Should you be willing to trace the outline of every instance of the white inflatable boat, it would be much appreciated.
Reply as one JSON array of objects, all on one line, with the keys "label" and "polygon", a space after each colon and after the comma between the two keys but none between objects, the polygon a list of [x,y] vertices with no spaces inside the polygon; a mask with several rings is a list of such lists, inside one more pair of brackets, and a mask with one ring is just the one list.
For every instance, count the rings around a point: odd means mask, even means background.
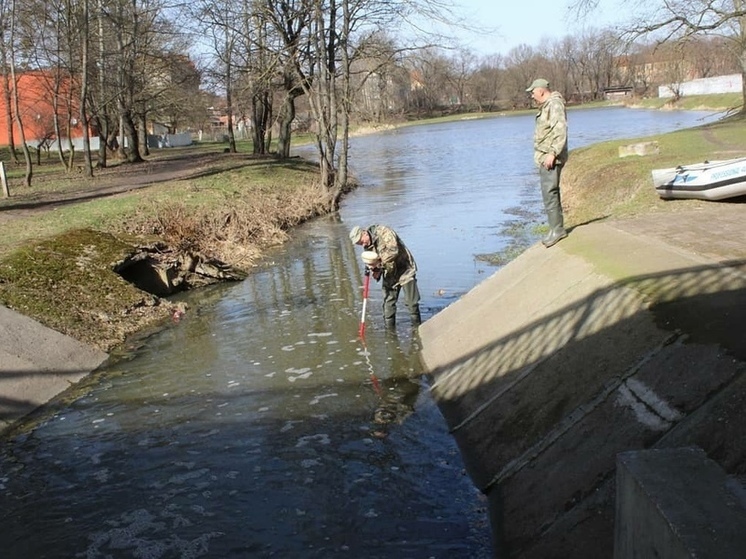
[{"label": "white inflatable boat", "polygon": [[668,199],[678,199],[689,198],[709,200],[719,200],[731,197],[746,195],[746,157],[716,161],[706,161],[702,163],[665,169],[652,170],[652,176],[655,189],[661,198]]}]

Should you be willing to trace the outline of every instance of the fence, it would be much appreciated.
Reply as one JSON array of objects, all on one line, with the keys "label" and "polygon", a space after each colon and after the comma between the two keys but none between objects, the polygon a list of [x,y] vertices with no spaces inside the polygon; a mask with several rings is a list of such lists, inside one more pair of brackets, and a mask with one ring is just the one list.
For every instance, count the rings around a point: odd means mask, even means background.
[{"label": "fence", "polygon": [[[699,95],[723,93],[741,93],[743,88],[741,74],[727,75],[708,78],[703,78],[677,84],[679,92],[681,96],[694,95]],[[661,98],[668,98],[675,97],[675,93],[669,85],[664,85],[658,87],[658,96]]]},{"label": "fence", "polygon": [[[191,133],[186,132],[177,134],[159,134],[161,135],[148,134],[147,139],[147,144],[150,149],[157,149],[173,147],[179,147],[191,145],[193,142]],[[76,152],[83,152],[83,138],[63,138],[59,144],[55,141],[50,141],[42,143],[42,148],[53,152],[57,152],[60,145],[63,152],[71,150],[71,144]],[[95,136],[90,138],[90,150],[96,152],[99,148],[100,144],[99,137]],[[29,140],[25,143],[32,149],[38,149],[39,145],[39,140]]]}]

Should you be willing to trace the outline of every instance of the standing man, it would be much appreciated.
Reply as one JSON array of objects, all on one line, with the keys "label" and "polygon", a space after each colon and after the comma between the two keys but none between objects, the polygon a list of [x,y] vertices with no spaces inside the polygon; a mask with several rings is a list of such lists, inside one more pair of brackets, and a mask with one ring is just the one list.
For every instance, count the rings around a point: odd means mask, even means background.
[{"label": "standing man", "polygon": [[416,275],[417,268],[413,256],[398,236],[395,231],[384,225],[372,225],[365,229],[355,225],[350,232],[349,237],[354,244],[360,245],[367,251],[374,251],[379,257],[380,265],[375,265],[370,268],[376,282],[383,277],[382,285],[383,293],[383,311],[386,328],[395,328],[396,306],[400,292],[404,292],[404,302],[409,310],[413,326],[419,325],[421,321],[419,305],[420,295],[417,284]]},{"label": "standing man", "polygon": [[550,90],[548,81],[544,79],[536,79],[526,90],[539,107],[539,112],[536,116],[534,136],[534,161],[538,168],[543,201],[549,224],[549,233],[541,240],[545,247],[549,248],[567,236],[564,226],[561,202],[560,187],[561,171],[568,158],[567,133],[567,124],[565,102],[561,94]]}]

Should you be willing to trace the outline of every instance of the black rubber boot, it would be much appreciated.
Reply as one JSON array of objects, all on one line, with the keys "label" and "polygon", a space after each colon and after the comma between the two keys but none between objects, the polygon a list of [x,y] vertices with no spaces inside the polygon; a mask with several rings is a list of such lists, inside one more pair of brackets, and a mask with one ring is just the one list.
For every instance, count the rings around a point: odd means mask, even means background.
[{"label": "black rubber boot", "polygon": [[420,325],[421,323],[421,314],[419,309],[418,309],[410,313],[412,325],[415,327]]}]

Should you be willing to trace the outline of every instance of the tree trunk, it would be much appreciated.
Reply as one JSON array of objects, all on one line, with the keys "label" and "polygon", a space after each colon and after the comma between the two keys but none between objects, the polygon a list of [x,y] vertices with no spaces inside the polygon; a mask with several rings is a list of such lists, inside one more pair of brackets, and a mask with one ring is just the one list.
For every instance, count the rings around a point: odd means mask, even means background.
[{"label": "tree trunk", "polygon": [[335,115],[335,120],[337,131],[335,138],[341,135],[337,168],[330,194],[331,208],[334,211],[338,210],[342,194],[346,188],[348,177],[349,131],[349,119],[352,105],[351,68],[349,53],[350,43],[351,14],[348,0],[341,0],[342,16],[341,29],[336,46],[339,50],[341,65],[340,79],[341,83],[338,88],[335,80],[333,84],[333,92]]},{"label": "tree trunk", "polygon": [[[33,169],[30,150],[26,142],[20,109],[18,88],[14,86],[12,98],[14,113],[14,118],[18,127],[25,161],[25,178],[24,182],[27,187],[31,186],[33,174]],[[16,8],[16,2],[13,0],[11,4],[10,25],[10,44],[13,45],[15,38]],[[15,69],[15,53],[12,46],[9,53],[9,63],[11,80],[13,84],[17,84]]]},{"label": "tree trunk", "polygon": [[[742,104],[741,109],[739,113],[741,117],[746,117],[746,39],[742,43],[742,47],[740,55],[741,70],[742,90]],[[744,23],[742,26],[742,34],[746,35],[746,15],[743,19]]]},{"label": "tree trunk", "polygon": [[72,170],[74,165],[75,152],[75,148],[70,137],[69,140],[69,145],[70,149],[69,152],[69,156],[67,164],[67,168],[68,172]]},{"label": "tree trunk", "polygon": [[68,173],[71,169],[68,165],[64,155],[64,151],[62,143],[62,134],[59,123],[59,108],[60,90],[59,68],[55,74],[52,91],[53,126],[55,137],[55,142],[57,145],[57,154],[61,165],[62,165]]},{"label": "tree trunk", "polygon": [[227,131],[229,146],[229,153],[237,153],[235,137],[233,127],[233,77],[232,73],[233,65],[233,52],[234,48],[233,39],[229,31],[225,29],[225,69],[226,73],[225,76]]},{"label": "tree trunk", "polygon": [[138,163],[143,161],[140,153],[138,133],[133,112],[135,104],[135,61],[137,53],[138,28],[138,15],[133,1],[133,9],[131,13],[125,14],[124,5],[118,6],[120,23],[126,21],[131,23],[131,29],[126,30],[121,27],[118,28],[116,37],[118,60],[117,107],[119,114],[121,138],[119,148],[120,155],[129,163]]},{"label": "tree trunk", "polygon": [[96,114],[99,142],[98,157],[96,166],[100,169],[107,168],[107,150],[109,141],[108,134],[109,121],[108,104],[106,101],[106,82],[105,78],[106,74],[106,65],[104,23],[104,8],[103,4],[104,0],[97,0],[98,44],[98,81],[99,85],[97,109]]},{"label": "tree trunk", "polygon": [[228,106],[227,123],[227,131],[229,146],[229,153],[237,153],[237,149],[233,123],[232,106],[229,102]]},{"label": "tree trunk", "polygon": [[[338,103],[336,87],[336,54],[337,38],[335,33],[337,10],[336,2],[332,1],[327,10],[322,9],[320,5],[315,8],[315,52],[320,61],[318,74],[314,82],[314,99],[308,99],[316,114],[318,127],[317,136],[317,145],[320,157],[320,171],[322,184],[327,190],[329,194],[329,209],[335,212],[338,208],[338,200],[334,190],[337,178],[337,170],[335,164],[335,158],[337,139],[337,115]],[[328,25],[325,20],[326,11],[330,17]]]},{"label": "tree trunk", "polygon": [[83,128],[83,157],[84,165],[83,174],[87,177],[93,177],[93,162],[91,159],[91,138],[88,132],[88,109],[86,105],[88,101],[88,50],[90,46],[90,26],[88,21],[89,13],[89,9],[88,0],[83,0],[83,25],[82,48],[80,70],[80,124]]},{"label": "tree trunk", "polygon": [[107,151],[108,147],[108,123],[106,117],[96,116],[96,125],[98,132],[99,142],[98,155],[96,165],[97,169],[102,169],[106,168],[108,163],[107,160],[108,155]]},{"label": "tree trunk", "polygon": [[5,103],[5,107],[6,111],[5,115],[7,126],[7,133],[11,158],[14,164],[19,163],[15,147],[13,121],[11,103],[11,91],[9,77],[7,72],[6,59],[6,53],[4,45],[0,44],[0,73],[2,77],[3,96]]},{"label": "tree trunk", "polygon": [[292,129],[292,123],[296,115],[294,96],[292,92],[288,92],[280,110],[278,145],[278,157],[281,159],[286,159],[290,157],[290,152]]},{"label": "tree trunk", "polygon": [[120,107],[122,117],[121,121],[125,137],[127,141],[127,149],[125,149],[125,153],[126,161],[130,163],[139,163],[143,161],[140,153],[138,131],[132,116],[131,110],[126,107]]},{"label": "tree trunk", "polygon": [[267,145],[266,141],[268,130],[268,124],[271,120],[272,109],[269,91],[264,90],[252,97],[252,141],[253,145],[252,154],[263,154],[267,153]]},{"label": "tree trunk", "polygon": [[84,175],[88,177],[93,177],[93,172],[87,110],[88,88],[88,83],[89,71],[88,66],[90,39],[89,14],[89,0],[83,0],[83,12],[82,30],[81,77],[80,106],[79,110],[80,120],[83,132],[84,164]]},{"label": "tree trunk", "polygon": [[140,153],[145,156],[150,155],[148,143],[147,133],[147,129],[146,116],[143,114],[139,115],[137,120],[138,124],[140,147]]}]

